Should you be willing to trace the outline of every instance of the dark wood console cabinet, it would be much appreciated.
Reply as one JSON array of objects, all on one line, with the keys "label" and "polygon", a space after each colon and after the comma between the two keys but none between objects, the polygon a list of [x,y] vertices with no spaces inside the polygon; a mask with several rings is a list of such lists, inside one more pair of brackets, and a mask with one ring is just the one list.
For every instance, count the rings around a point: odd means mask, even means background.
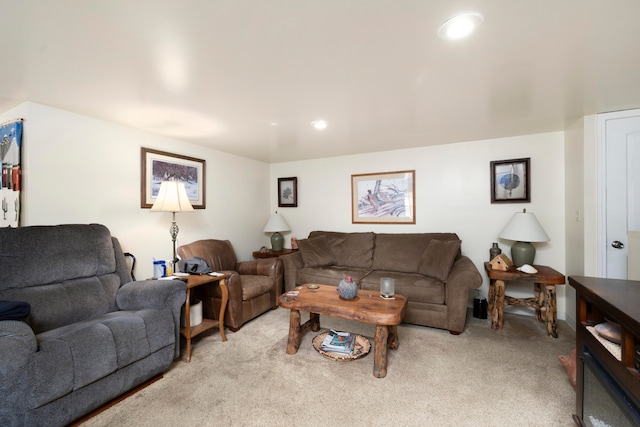
[{"label": "dark wood console cabinet", "polygon": [[[577,296],[576,307],[576,366],[576,412],[574,419],[578,425],[591,426],[600,425],[623,426],[640,426],[640,281],[621,280],[578,276],[569,276],[569,284],[576,289]],[[606,321],[620,324],[620,345],[614,344],[600,336],[592,327]]]}]

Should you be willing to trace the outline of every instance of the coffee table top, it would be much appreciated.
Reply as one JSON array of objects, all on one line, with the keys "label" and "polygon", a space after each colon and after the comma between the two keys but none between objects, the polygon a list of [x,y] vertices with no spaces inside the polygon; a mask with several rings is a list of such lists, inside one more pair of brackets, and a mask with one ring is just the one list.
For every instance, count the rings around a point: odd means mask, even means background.
[{"label": "coffee table top", "polygon": [[315,285],[317,289],[310,289],[307,284],[295,289],[299,294],[293,297],[287,293],[282,294],[279,299],[279,305],[284,308],[322,314],[379,325],[399,325],[403,317],[407,302],[407,298],[401,295],[395,295],[395,299],[387,300],[381,298],[379,292],[359,289],[357,297],[352,300],[345,300],[339,297],[336,286],[326,285]]}]

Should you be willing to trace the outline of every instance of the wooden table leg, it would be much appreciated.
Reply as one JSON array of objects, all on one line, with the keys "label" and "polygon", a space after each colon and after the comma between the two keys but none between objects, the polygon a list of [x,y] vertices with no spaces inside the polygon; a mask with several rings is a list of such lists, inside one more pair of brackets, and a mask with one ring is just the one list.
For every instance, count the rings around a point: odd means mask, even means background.
[{"label": "wooden table leg", "polygon": [[388,348],[393,350],[397,350],[399,346],[399,342],[397,330],[397,326],[393,325],[388,327],[389,332],[388,339]]},{"label": "wooden table leg", "polygon": [[300,311],[296,310],[291,310],[290,317],[290,327],[289,331],[287,347],[286,352],[288,354],[294,354],[298,351],[300,343],[301,338]]},{"label": "wooden table leg", "polygon": [[545,293],[542,289],[542,285],[538,283],[534,283],[534,296],[536,302],[535,309],[536,315],[536,319],[541,322],[545,322],[546,315],[543,309],[545,306]]},{"label": "wooden table leg", "polygon": [[558,336],[557,329],[557,322],[556,318],[557,316],[556,293],[555,285],[545,285],[545,304],[547,333],[555,338],[559,337]]},{"label": "wooden table leg", "polygon": [[492,321],[491,328],[495,330],[502,330],[503,326],[503,320],[505,293],[505,284],[503,280],[495,280],[494,287],[494,302],[492,312]]},{"label": "wooden table leg", "polygon": [[316,332],[320,329],[319,314],[317,313],[310,313],[310,317],[309,321],[310,323],[310,327],[312,331]]},{"label": "wooden table leg", "polygon": [[387,344],[389,333],[389,328],[385,326],[376,325],[375,341],[374,348],[374,362],[373,375],[377,378],[384,378],[387,373]]},{"label": "wooden table leg", "polygon": [[186,293],[185,310],[184,308],[185,318],[185,325],[184,332],[185,330],[186,352],[186,359],[189,364],[191,357],[191,337],[190,314],[190,288],[187,288]]},{"label": "wooden table leg", "polygon": [[221,299],[221,307],[219,317],[219,329],[221,336],[223,342],[227,341],[225,334],[224,326],[224,322],[226,307],[228,303],[228,290],[225,279],[219,280],[219,285],[221,289],[222,298]]},{"label": "wooden table leg", "polygon": [[491,279],[490,280],[488,295],[488,312],[490,313],[494,312],[493,311],[495,295],[495,280]]}]

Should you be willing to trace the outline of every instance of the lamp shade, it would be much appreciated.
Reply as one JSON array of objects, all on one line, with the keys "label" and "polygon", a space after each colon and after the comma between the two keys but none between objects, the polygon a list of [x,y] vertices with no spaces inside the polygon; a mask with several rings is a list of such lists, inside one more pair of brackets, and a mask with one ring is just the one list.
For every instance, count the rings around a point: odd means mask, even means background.
[{"label": "lamp shade", "polygon": [[500,233],[499,237],[504,239],[516,241],[529,242],[548,242],[550,239],[533,213],[527,213],[525,208],[522,212],[516,212]]},{"label": "lamp shade", "polygon": [[268,221],[263,230],[265,232],[281,232],[290,230],[289,226],[283,217],[276,212],[275,214],[271,215]]},{"label": "lamp shade", "polygon": [[163,181],[161,185],[155,202],[151,208],[151,211],[162,212],[181,212],[192,211],[194,210],[188,198],[184,183],[176,181]]}]

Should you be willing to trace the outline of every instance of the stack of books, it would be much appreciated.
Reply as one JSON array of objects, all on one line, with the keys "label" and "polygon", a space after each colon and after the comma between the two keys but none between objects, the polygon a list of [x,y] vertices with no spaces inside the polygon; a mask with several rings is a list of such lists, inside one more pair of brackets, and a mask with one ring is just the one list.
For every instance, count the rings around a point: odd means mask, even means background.
[{"label": "stack of books", "polygon": [[356,335],[348,332],[339,332],[332,330],[330,330],[320,346],[323,351],[345,354],[352,354],[356,340]]}]

